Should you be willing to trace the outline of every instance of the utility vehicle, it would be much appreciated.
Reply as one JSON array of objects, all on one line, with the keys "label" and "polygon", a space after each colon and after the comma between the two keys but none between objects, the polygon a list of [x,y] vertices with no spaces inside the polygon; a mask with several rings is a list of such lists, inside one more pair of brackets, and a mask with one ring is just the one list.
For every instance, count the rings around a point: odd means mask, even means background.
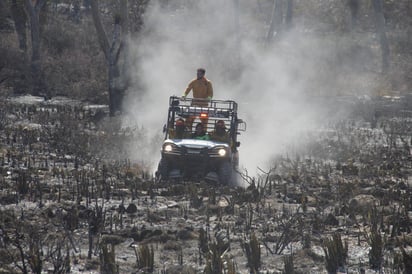
[{"label": "utility vehicle", "polygon": [[[238,104],[231,100],[208,100],[199,105],[199,99],[183,98],[172,95],[169,99],[169,105],[167,119],[163,129],[165,135],[161,150],[161,157],[156,174],[156,180],[166,182],[188,180],[201,180],[210,181],[225,185],[234,184],[234,171],[238,169],[239,158],[238,149],[240,143],[237,138],[241,131],[246,131],[246,124],[243,120],[238,118]],[[191,136],[193,127],[203,121],[204,128],[208,133],[212,133],[217,122],[225,122],[227,142],[219,141],[215,139],[205,140],[193,139]],[[178,139],[172,134],[176,120],[181,119],[185,120],[186,132],[185,136]],[[192,124],[187,122],[193,120]]]}]

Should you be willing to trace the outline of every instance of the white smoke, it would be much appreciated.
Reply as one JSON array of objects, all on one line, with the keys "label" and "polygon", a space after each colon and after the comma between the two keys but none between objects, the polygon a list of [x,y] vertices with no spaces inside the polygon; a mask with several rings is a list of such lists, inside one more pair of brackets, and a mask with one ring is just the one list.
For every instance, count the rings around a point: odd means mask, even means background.
[{"label": "white smoke", "polygon": [[239,117],[247,122],[247,131],[239,135],[240,147],[240,164],[253,174],[257,167],[268,168],[270,158],[279,153],[283,153],[290,143],[298,143],[304,131],[318,125],[320,112],[309,105],[306,100],[309,95],[321,94],[326,89],[333,87],[334,80],[328,77],[328,68],[325,64],[334,56],[334,44],[325,44],[323,40],[303,32],[297,27],[270,44],[263,43],[268,27],[259,16],[254,1],[240,1],[237,26],[234,1],[209,0],[202,1],[176,1],[165,8],[156,2],[152,3],[146,12],[144,33],[133,42],[132,49],[134,60],[133,76],[136,82],[136,89],[131,91],[125,105],[128,115],[125,124],[135,123],[147,131],[147,141],[140,140],[144,145],[134,154],[135,158],[153,162],[154,168],[160,155],[161,138],[158,137],[167,118],[167,109],[169,96],[182,94],[190,80],[194,78],[197,67],[205,67],[206,77],[212,81],[214,89],[214,98],[236,100],[239,105]]}]

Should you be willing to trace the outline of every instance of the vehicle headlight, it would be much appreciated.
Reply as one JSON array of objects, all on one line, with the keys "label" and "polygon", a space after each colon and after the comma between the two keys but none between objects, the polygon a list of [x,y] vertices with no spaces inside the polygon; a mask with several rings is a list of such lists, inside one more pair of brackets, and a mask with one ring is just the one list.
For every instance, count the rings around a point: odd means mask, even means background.
[{"label": "vehicle headlight", "polygon": [[164,151],[167,152],[171,152],[173,149],[172,145],[170,144],[168,144],[164,146]]},{"label": "vehicle headlight", "polygon": [[225,156],[227,152],[226,151],[226,150],[222,148],[218,150],[218,154],[223,157],[224,156]]}]

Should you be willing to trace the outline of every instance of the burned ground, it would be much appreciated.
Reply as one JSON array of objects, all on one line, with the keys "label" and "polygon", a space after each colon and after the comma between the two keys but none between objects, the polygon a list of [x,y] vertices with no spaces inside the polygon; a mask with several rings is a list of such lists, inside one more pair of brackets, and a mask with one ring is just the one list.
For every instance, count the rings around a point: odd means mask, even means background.
[{"label": "burned ground", "polygon": [[253,176],[241,171],[245,187],[211,187],[204,182],[185,182],[178,184],[155,184],[149,171],[127,159],[127,150],[140,132],[129,128],[119,128],[113,118],[104,118],[108,110],[103,106],[91,106],[72,101],[30,102],[3,99],[1,105],[0,246],[0,268],[2,273],[218,273],[323,273],[339,270],[354,273],[384,269],[386,273],[411,272],[411,248],[412,242],[410,214],[412,207],[410,176],[412,159],[411,154],[411,118],[407,109],[407,98],[381,98],[377,100],[361,100],[354,97],[335,104],[350,106],[350,115],[329,122],[321,129],[308,133],[303,139],[304,145],[291,156],[280,155],[273,158],[272,168]]}]

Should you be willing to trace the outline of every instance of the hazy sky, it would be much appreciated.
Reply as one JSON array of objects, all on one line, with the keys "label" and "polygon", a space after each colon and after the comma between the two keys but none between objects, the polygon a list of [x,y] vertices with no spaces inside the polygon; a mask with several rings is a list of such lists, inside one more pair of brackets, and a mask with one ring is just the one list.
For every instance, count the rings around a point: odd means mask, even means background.
[{"label": "hazy sky", "polygon": [[198,67],[205,67],[207,76],[213,83],[215,99],[227,99],[236,100],[239,104],[239,116],[247,122],[247,131],[239,135],[240,147],[240,165],[253,174],[257,167],[267,169],[271,157],[284,152],[287,147],[300,141],[306,129],[317,127],[319,120],[319,105],[315,108],[308,103],[307,98],[309,94],[316,95],[333,86],[338,79],[328,78],[329,67],[325,65],[334,55],[335,45],[334,41],[326,43],[312,34],[304,31],[298,26],[270,45],[263,43],[267,30],[261,16],[257,16],[257,7],[254,1],[241,1],[237,27],[235,18],[234,1],[210,0],[206,1],[179,1],[192,4],[180,5],[178,1],[164,9],[154,2],[145,13],[145,31],[141,38],[133,41],[133,77],[138,84],[127,99],[126,105],[129,115],[124,121],[125,125],[132,123],[144,128],[148,134],[135,151],[134,158],[152,162],[155,170],[160,154],[161,141],[158,137],[166,120],[169,95],[181,95],[190,80],[194,78]]}]

